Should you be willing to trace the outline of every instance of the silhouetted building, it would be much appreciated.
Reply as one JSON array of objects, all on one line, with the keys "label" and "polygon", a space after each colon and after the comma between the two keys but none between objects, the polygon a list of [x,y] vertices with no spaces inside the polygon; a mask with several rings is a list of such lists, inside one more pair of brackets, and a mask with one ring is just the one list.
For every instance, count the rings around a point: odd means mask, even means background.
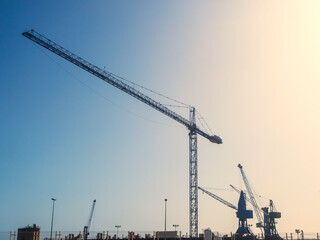
[{"label": "silhouetted building", "polygon": [[204,232],[204,240],[212,240],[213,239],[213,235],[211,229],[209,228],[207,229],[205,229]]},{"label": "silhouetted building", "polygon": [[160,231],[156,232],[156,238],[159,239],[175,239],[179,238],[178,233],[177,231]]},{"label": "silhouetted building", "polygon": [[33,226],[29,226],[29,225],[23,228],[19,228],[18,231],[17,240],[40,240],[40,227],[36,226],[36,224],[33,224]]}]

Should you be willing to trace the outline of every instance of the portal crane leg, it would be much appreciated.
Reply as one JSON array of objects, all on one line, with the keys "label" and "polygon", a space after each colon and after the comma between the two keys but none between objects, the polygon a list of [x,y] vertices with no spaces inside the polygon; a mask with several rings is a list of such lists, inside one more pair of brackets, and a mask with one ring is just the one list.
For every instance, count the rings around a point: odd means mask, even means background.
[{"label": "portal crane leg", "polygon": [[197,135],[196,130],[195,132],[196,125],[195,120],[196,122],[195,113],[195,108],[191,106],[190,111],[190,123],[195,127],[193,130],[191,127],[189,134],[189,197],[190,217],[189,215],[190,223],[190,239],[194,239],[198,238],[198,184],[197,153]]}]

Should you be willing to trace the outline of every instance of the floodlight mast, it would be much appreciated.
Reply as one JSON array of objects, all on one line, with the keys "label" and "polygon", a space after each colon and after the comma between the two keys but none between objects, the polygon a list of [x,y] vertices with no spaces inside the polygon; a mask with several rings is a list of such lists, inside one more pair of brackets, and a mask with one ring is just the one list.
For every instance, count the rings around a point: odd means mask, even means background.
[{"label": "floodlight mast", "polygon": [[22,35],[61,57],[108,83],[159,111],[187,127],[189,131],[189,204],[190,238],[198,238],[198,181],[197,158],[197,134],[198,134],[211,141],[212,143],[221,144],[222,140],[219,136],[210,134],[198,128],[196,124],[195,111],[195,107],[190,107],[189,112],[189,120],[186,119],[173,111],[127,84],[123,82],[120,78],[111,73],[104,70],[90,63],[47,38],[34,30],[30,30],[22,33]]}]

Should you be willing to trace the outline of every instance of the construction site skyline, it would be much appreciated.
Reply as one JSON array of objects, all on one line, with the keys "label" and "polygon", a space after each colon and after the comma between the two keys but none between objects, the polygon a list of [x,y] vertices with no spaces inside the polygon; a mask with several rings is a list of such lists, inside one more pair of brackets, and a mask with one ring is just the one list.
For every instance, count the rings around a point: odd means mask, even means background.
[{"label": "construction site skyline", "polygon": [[[209,227],[214,231],[226,233],[238,229],[238,222],[234,210],[241,209],[239,194],[230,188],[230,184],[242,190],[248,189],[238,164],[243,166],[260,207],[272,206],[270,200],[282,214],[277,226],[279,233],[293,232],[294,228],[313,233],[320,232],[318,224],[320,192],[318,176],[320,167],[317,139],[320,132],[320,74],[318,65],[320,58],[319,1],[280,1],[255,2],[251,1],[209,1],[115,2],[58,1],[41,3],[17,1],[1,3],[0,13],[1,39],[1,66],[0,109],[2,130],[0,134],[1,181],[2,197],[0,201],[0,230],[7,231],[35,223],[45,231],[50,231],[52,198],[56,199],[54,229],[66,231],[82,228],[87,222],[92,201],[98,199],[92,219],[94,230],[114,230],[116,224],[129,231],[159,231],[164,229],[164,208],[166,202],[166,223],[170,231],[177,227],[184,234],[190,232],[191,216],[195,216],[197,233]],[[56,43],[101,69],[93,72],[67,58],[32,39],[33,35],[52,45]],[[199,185],[235,206],[229,209],[199,191],[197,201],[192,197]],[[261,220],[246,214],[254,209],[248,202],[241,215],[256,235],[260,231],[254,225]],[[117,79],[131,87],[126,90],[107,81],[101,81],[103,72],[110,78]],[[198,147],[198,168],[193,169],[189,162]],[[191,123],[193,106],[196,125]],[[192,131],[200,137],[192,141]],[[193,212],[188,204],[194,204]]]}]

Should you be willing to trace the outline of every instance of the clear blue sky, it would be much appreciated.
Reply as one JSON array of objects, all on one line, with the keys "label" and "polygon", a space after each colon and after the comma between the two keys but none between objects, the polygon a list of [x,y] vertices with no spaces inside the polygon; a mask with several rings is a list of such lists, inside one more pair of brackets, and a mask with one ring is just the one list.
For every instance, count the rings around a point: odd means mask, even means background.
[{"label": "clear blue sky", "polygon": [[[89,74],[41,48],[22,36],[22,32],[32,28],[87,60],[120,76],[197,107],[214,131],[224,139],[224,144],[218,147],[199,137],[199,186],[227,188],[230,183],[242,187],[237,165],[240,161],[260,194],[273,199],[283,216],[279,224],[279,232],[289,232],[298,227],[314,233],[319,227],[316,218],[319,213],[320,190],[317,177],[320,166],[318,162],[319,150],[316,144],[320,130],[320,98],[319,73],[318,69],[320,35],[314,22],[319,22],[317,1],[309,1],[305,5],[298,1],[272,1],[257,3],[253,1],[157,1],[0,1],[0,125],[0,192],[0,230],[13,230],[28,224],[36,223],[46,230],[50,229],[51,197],[57,197],[55,228],[61,230],[81,230],[87,220],[93,198],[97,200],[95,222],[95,230],[113,230],[116,223],[122,225],[124,230],[163,230],[163,199],[168,198],[168,227],[179,223],[181,231],[188,232],[188,136],[185,128]],[[226,208],[199,193],[199,230],[209,227],[216,231],[227,232],[234,231],[237,224],[234,211]],[[234,192],[217,192],[231,202],[236,203],[238,197]],[[187,118],[187,110],[176,110]],[[296,188],[301,192],[297,197]]]}]

